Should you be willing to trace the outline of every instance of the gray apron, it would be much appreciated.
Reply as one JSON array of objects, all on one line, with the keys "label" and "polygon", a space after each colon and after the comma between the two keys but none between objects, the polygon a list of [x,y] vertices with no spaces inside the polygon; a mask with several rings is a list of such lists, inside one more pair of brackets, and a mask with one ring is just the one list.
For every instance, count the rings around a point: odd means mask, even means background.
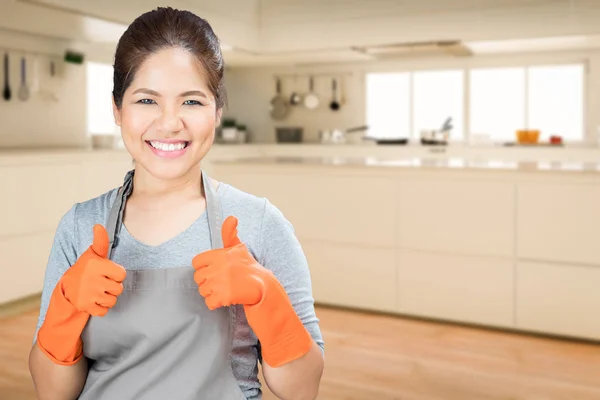
[{"label": "gray apron", "polygon": [[[233,339],[232,332],[232,308],[224,307],[211,311],[207,307],[193,278],[194,270],[191,266],[155,269],[151,268],[128,270],[123,293],[118,297],[116,305],[103,317],[91,317],[82,335],[84,354],[91,362],[89,373],[79,400],[161,400],[173,398],[179,400],[198,399],[241,400],[245,398],[232,372],[230,354]],[[109,259],[117,242],[126,201],[133,188],[133,170],[127,174],[123,185],[118,192],[108,218],[107,227],[110,242]],[[212,248],[223,248],[221,233],[222,216],[218,197],[204,172],[201,174],[206,200],[206,207]]]}]

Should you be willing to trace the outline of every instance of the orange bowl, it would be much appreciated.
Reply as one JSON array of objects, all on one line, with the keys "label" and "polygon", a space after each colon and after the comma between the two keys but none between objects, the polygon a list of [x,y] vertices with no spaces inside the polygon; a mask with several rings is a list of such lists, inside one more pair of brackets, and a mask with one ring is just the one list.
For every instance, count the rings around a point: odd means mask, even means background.
[{"label": "orange bowl", "polygon": [[526,130],[517,130],[516,133],[516,141],[521,144],[523,143],[527,143],[528,141],[528,131]]},{"label": "orange bowl", "polygon": [[518,143],[523,144],[533,144],[539,142],[540,132],[539,130],[517,130],[516,133],[516,139]]}]

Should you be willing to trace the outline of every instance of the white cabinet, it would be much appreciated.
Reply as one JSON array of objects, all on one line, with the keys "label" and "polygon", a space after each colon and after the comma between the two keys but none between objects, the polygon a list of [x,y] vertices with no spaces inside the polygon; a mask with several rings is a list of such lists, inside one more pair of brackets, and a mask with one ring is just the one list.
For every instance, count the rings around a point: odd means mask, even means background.
[{"label": "white cabinet", "polygon": [[395,234],[396,185],[394,179],[329,174],[321,177],[316,171],[312,173],[240,173],[239,169],[223,168],[219,167],[217,171],[220,179],[240,189],[261,197],[265,197],[283,212],[293,225],[298,235],[313,240],[320,240],[327,242],[353,244],[362,246],[393,247]]},{"label": "white cabinet", "polygon": [[591,264],[600,266],[600,187],[596,185],[569,184],[559,183],[531,183],[519,183],[518,192],[518,256],[522,259]]},{"label": "white cabinet", "polygon": [[517,328],[539,332],[600,340],[600,267],[536,262],[519,262],[517,269],[517,307],[516,324]]},{"label": "white cabinet", "polygon": [[395,312],[397,308],[396,301],[397,285],[394,250],[386,249],[367,248],[358,246],[327,243],[321,241],[307,240],[300,238],[309,264],[313,289],[313,294],[316,302],[340,306],[391,312]]},{"label": "white cabinet", "polygon": [[398,311],[402,313],[447,320],[505,327],[513,327],[514,267],[510,259],[505,259],[486,257],[460,256],[449,254],[400,250],[398,254]]},{"label": "white cabinet", "polygon": [[458,254],[466,254],[492,256],[512,256],[514,252],[514,223],[515,217],[514,184],[510,182],[492,182],[485,180],[445,180],[439,173],[434,179],[423,177],[416,179],[400,179],[398,198],[397,218],[398,232],[397,245],[402,248],[450,252]]},{"label": "white cabinet", "polygon": [[120,185],[127,170],[129,161],[126,155],[103,158],[98,155],[89,159],[75,159],[68,157],[63,161],[42,162],[25,165],[5,165],[0,168],[0,181],[4,185],[0,199],[0,216],[2,220],[0,227],[0,272],[3,276],[0,280],[0,303],[14,300],[42,291],[45,271],[56,228],[63,215],[77,202],[85,201]]},{"label": "white cabinet", "polygon": [[5,237],[0,237],[0,271],[2,274],[0,281],[0,304],[4,302],[10,301],[38,293],[42,290],[45,271],[48,258],[52,244],[54,233],[48,232],[33,233],[25,235]]},{"label": "white cabinet", "polygon": [[307,165],[214,164],[218,178],[254,195],[265,196],[284,212],[294,226],[309,260],[316,303],[382,311],[471,324],[589,338],[600,340],[600,319],[592,317],[600,314],[600,191],[595,176],[577,175],[576,181],[559,174],[487,171],[456,171],[425,169],[359,168]]},{"label": "white cabinet", "polygon": [[2,195],[0,199],[0,210],[2,223],[0,225],[0,237],[11,235],[21,235],[42,232],[55,229],[60,219],[78,197],[81,174],[81,170],[78,164],[63,164],[33,165],[6,166],[0,168],[0,180],[2,184]]},{"label": "white cabinet", "polygon": [[134,168],[131,159],[125,158],[122,160],[116,160],[109,162],[105,160],[98,160],[86,162],[82,166],[82,190],[80,191],[81,201],[93,198],[122,185],[126,174],[130,170]]}]

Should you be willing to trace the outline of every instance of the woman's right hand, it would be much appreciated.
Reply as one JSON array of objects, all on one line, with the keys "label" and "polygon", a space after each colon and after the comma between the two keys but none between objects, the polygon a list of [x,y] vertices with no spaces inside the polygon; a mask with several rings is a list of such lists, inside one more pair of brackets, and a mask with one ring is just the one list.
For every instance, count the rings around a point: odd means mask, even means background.
[{"label": "woman's right hand", "polygon": [[126,276],[126,270],[121,266],[107,259],[109,242],[108,234],[102,225],[95,225],[93,243],[81,256],[75,264],[66,271],[59,283],[66,299],[79,311],[85,312],[93,316],[103,316],[117,303],[117,298],[123,291],[122,283]]},{"label": "woman's right hand", "polygon": [[38,333],[37,342],[39,348],[55,363],[61,365],[72,365],[78,362],[83,354],[83,345],[80,337],[90,316],[103,316],[116,304],[117,298],[123,291],[122,283],[126,276],[126,269],[107,258],[109,242],[108,235],[103,225],[95,225],[93,243],[63,275],[53,291],[44,321]]}]

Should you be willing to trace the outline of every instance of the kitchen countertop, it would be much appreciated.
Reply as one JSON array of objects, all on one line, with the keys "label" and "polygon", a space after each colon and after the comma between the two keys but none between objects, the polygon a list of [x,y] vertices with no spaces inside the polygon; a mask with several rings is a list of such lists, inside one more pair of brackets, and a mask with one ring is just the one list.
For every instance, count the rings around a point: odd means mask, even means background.
[{"label": "kitchen countertop", "polygon": [[361,167],[446,169],[473,170],[490,170],[524,172],[567,172],[600,173],[600,163],[584,162],[572,162],[558,161],[554,162],[538,161],[527,162],[523,161],[491,160],[470,160],[462,158],[415,158],[381,159],[370,157],[309,157],[287,156],[285,157],[242,157],[226,159],[214,160],[213,164],[232,165],[295,165]]}]

